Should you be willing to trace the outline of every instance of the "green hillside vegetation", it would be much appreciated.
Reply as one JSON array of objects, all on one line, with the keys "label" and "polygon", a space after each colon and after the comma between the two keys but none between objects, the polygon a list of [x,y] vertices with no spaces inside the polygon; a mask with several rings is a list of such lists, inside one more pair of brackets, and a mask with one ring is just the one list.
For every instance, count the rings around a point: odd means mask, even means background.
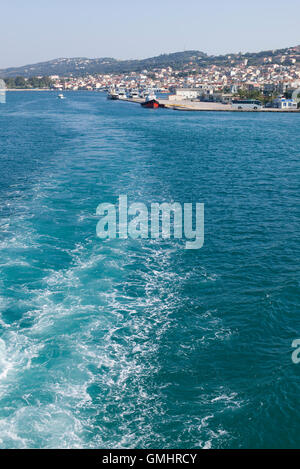
[{"label": "green hillside vegetation", "polygon": [[269,61],[273,64],[289,65],[293,64],[292,59],[300,64],[300,47],[296,47],[269,51],[264,51],[253,53],[238,53],[215,56],[213,55],[209,56],[203,52],[195,50],[186,51],[164,54],[154,57],[138,60],[118,60],[108,57],[96,59],[91,59],[82,57],[72,58],[62,58],[21,67],[0,70],[0,76],[5,78],[47,76],[55,75],[64,76],[84,76],[89,75],[110,73],[119,74],[134,72],[140,72],[145,69],[149,71],[159,68],[171,67],[176,70],[184,71],[194,69],[199,70],[205,67],[209,67],[213,65],[222,66],[227,66],[242,65],[247,58],[247,65],[259,66],[264,64]]},{"label": "green hillside vegetation", "polygon": [[46,76],[41,78],[36,77],[32,77],[27,79],[21,76],[16,76],[18,77],[5,78],[4,80],[8,89],[23,89],[46,88],[50,88],[53,82],[50,78]]}]

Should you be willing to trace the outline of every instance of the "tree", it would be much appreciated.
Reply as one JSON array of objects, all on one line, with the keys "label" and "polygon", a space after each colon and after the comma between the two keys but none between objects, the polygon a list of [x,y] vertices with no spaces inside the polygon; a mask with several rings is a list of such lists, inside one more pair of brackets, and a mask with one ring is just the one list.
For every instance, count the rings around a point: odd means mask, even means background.
[{"label": "tree", "polygon": [[16,88],[25,88],[27,87],[26,80],[25,81],[24,77],[19,76],[15,78],[15,84]]},{"label": "tree", "polygon": [[14,88],[16,87],[15,83],[15,79],[13,78],[7,78],[3,81],[5,81],[7,88]]}]

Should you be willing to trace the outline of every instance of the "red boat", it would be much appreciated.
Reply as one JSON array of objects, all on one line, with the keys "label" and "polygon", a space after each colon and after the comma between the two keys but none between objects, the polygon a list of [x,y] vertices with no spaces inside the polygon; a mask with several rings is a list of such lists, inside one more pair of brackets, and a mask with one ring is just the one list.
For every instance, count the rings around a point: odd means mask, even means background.
[{"label": "red boat", "polygon": [[146,100],[145,102],[141,103],[142,106],[146,108],[150,108],[155,109],[159,108],[159,103],[156,99],[152,99],[150,100]]}]

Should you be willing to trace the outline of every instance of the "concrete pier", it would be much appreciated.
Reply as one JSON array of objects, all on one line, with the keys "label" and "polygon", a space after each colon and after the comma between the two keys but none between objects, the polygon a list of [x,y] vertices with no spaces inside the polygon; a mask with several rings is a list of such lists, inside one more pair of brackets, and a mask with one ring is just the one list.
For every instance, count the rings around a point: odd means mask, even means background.
[{"label": "concrete pier", "polygon": [[[237,109],[233,109],[231,104],[225,104],[213,102],[206,102],[185,100],[171,101],[167,99],[158,98],[157,100],[164,107],[168,109],[182,111],[205,111],[234,112],[264,112],[295,113],[299,113],[300,109],[292,110],[293,109],[288,110],[273,108],[264,108],[256,110],[250,109],[245,109],[241,110]],[[124,100],[126,101],[133,102],[139,104],[141,104],[145,99],[138,98],[132,99],[128,98]]]}]

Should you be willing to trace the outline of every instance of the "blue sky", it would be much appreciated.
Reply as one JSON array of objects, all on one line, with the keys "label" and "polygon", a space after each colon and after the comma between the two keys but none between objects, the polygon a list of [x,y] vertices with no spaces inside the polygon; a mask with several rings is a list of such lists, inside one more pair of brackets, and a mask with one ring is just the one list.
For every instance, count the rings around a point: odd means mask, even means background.
[{"label": "blue sky", "polygon": [[0,58],[0,68],[28,64],[60,57],[98,57],[109,56],[121,59],[149,57],[163,53],[192,49],[202,50],[210,54],[215,54],[264,50],[290,46],[300,44],[300,0],[255,0],[249,1],[225,0],[181,0],[141,1],[133,0],[124,1],[116,0],[16,0],[6,1],[2,0],[0,10],[1,19],[0,34],[1,53]]}]

